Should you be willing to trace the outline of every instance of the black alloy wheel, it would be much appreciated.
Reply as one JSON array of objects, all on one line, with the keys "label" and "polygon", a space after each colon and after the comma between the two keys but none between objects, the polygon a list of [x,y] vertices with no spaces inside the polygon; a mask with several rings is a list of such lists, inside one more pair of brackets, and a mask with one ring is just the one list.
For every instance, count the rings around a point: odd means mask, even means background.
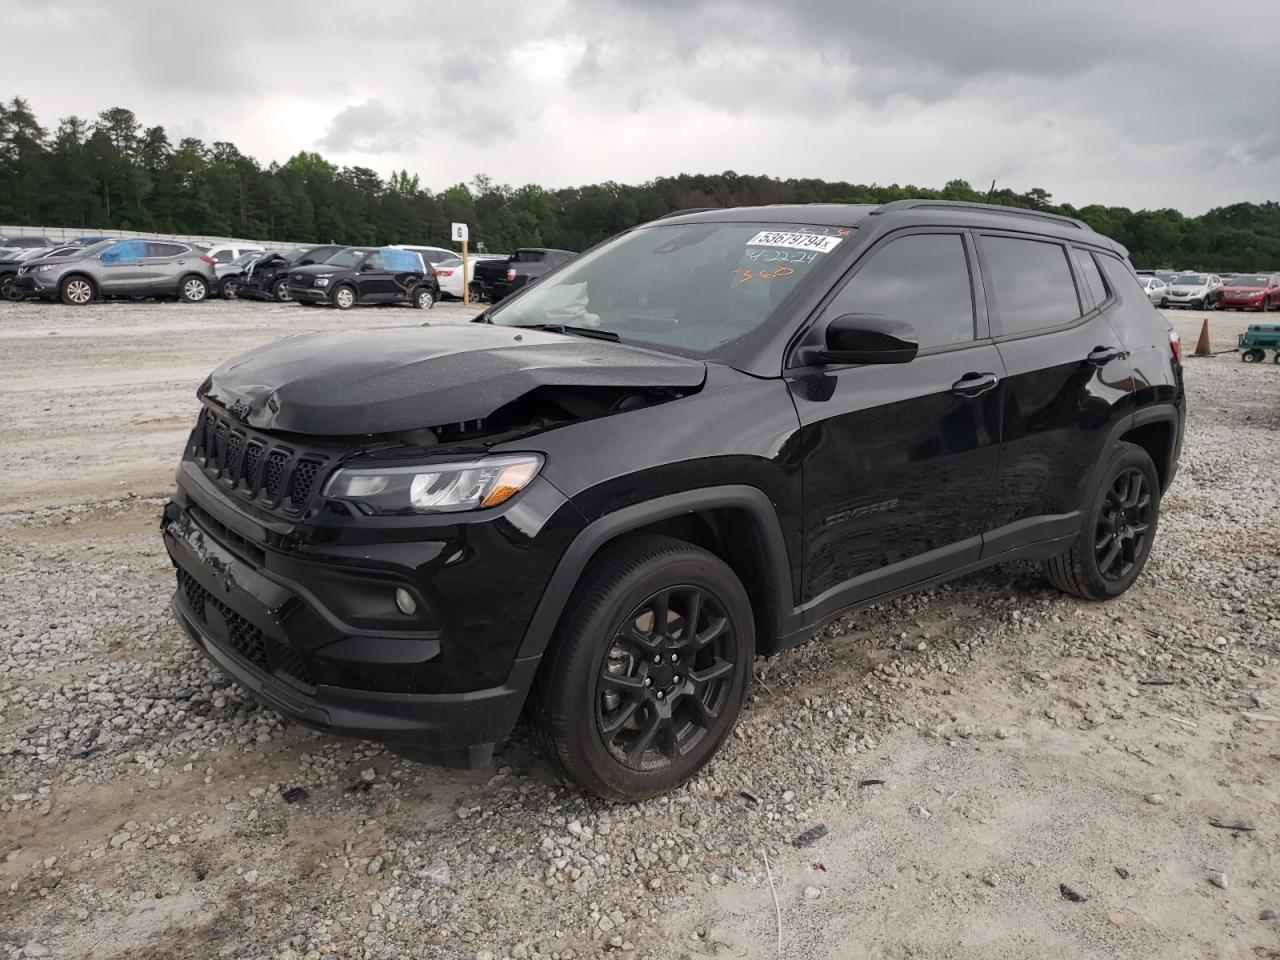
[{"label": "black alloy wheel", "polygon": [[1119,474],[1106,492],[1103,507],[1099,514],[1095,534],[1095,550],[1099,572],[1108,580],[1119,581],[1127,575],[1145,552],[1146,541],[1151,524],[1154,500],[1143,471],[1133,466]]},{"label": "black alloy wheel", "polygon": [[730,622],[719,599],[698,586],[682,585],[660,590],[633,610],[616,632],[596,681],[596,730],[611,753],[624,765],[639,772],[665,767],[694,750],[716,726],[729,694],[729,686],[734,673],[734,644]]},{"label": "black alloy wheel", "polygon": [[1044,562],[1044,574],[1053,585],[1064,592],[1089,600],[1106,600],[1124,593],[1142,572],[1152,549],[1158,524],[1161,489],[1159,476],[1147,449],[1122,440],[1113,446],[1074,542],[1067,552]]},{"label": "black alloy wheel", "polygon": [[745,587],[725,561],[708,550],[685,541],[663,536],[637,535],[611,544],[594,556],[568,604],[556,635],[543,655],[526,707],[540,752],[567,778],[607,801],[634,801],[668,792],[695,776],[712,758],[733,727],[747,694],[755,651],[755,618]]}]

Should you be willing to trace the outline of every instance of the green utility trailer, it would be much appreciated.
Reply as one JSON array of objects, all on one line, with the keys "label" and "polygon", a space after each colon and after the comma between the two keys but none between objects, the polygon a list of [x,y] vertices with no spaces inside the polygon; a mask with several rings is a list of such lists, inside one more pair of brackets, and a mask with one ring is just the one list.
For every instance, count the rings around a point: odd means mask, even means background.
[{"label": "green utility trailer", "polygon": [[1246,362],[1261,362],[1265,359],[1267,350],[1274,351],[1273,360],[1276,364],[1280,364],[1280,323],[1253,323],[1248,326],[1246,332],[1239,336],[1238,347],[1242,352],[1242,360]]}]

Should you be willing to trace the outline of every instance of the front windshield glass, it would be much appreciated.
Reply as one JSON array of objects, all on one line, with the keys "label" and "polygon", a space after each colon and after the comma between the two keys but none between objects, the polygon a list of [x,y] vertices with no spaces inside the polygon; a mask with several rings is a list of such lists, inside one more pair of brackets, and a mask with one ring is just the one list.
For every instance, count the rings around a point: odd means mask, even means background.
[{"label": "front windshield glass", "polygon": [[1189,274],[1184,274],[1177,277],[1174,281],[1175,284],[1182,285],[1198,286],[1207,283],[1207,278],[1205,275]]},{"label": "front windshield glass", "polygon": [[265,255],[263,251],[251,251],[242,254],[230,261],[230,265],[235,266],[244,266],[256,259],[263,257]]},{"label": "front windshield glass", "polygon": [[368,249],[360,248],[349,248],[336,252],[325,261],[326,264],[345,268],[354,267],[364,256],[370,252]]},{"label": "front windshield glass", "polygon": [[507,326],[565,325],[612,332],[625,342],[645,344],[699,356],[714,354],[721,347],[760,328],[783,300],[853,232],[848,228],[793,224],[698,222],[682,224],[658,224],[630,232],[575,260],[519,296],[493,309],[488,316],[492,323]]},{"label": "front windshield glass", "polygon": [[1263,287],[1267,286],[1268,281],[1267,277],[1260,275],[1240,275],[1231,278],[1229,282],[1232,286],[1249,287]]}]

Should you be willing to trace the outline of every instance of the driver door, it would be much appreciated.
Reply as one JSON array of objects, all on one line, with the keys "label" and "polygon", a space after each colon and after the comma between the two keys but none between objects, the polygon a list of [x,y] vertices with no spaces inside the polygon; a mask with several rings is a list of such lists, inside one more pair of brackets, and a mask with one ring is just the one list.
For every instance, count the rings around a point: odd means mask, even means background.
[{"label": "driver door", "polygon": [[851,314],[881,315],[913,324],[919,336],[920,351],[910,363],[807,367],[789,371],[788,378],[801,425],[803,454],[804,602],[806,623],[815,623],[846,606],[903,588],[979,559],[996,485],[999,432],[998,384],[1005,371],[998,352],[989,339],[976,257],[966,232],[932,230],[897,232],[869,251],[823,309],[814,331],[819,332],[836,317]]},{"label": "driver door", "polygon": [[355,276],[358,298],[360,303],[378,303],[396,299],[397,292],[393,277],[384,265],[381,252],[375,251],[368,255],[358,268]]}]

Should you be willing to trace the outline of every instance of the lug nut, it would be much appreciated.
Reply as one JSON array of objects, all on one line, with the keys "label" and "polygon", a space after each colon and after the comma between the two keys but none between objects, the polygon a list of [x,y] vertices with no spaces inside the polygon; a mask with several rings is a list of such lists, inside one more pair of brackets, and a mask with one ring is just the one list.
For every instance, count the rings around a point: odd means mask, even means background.
[{"label": "lug nut", "polygon": [[644,687],[650,687],[652,684],[652,678],[646,677],[643,682]]},{"label": "lug nut", "polygon": [[660,654],[654,656],[653,662],[656,664],[661,664],[662,658]]},{"label": "lug nut", "polygon": [[673,683],[678,685],[682,682],[680,675],[675,675],[673,678]]},{"label": "lug nut", "polygon": [[679,656],[675,653],[671,653],[670,659],[672,663],[678,662]]},{"label": "lug nut", "polygon": [[662,691],[658,691],[656,695],[657,699],[660,700],[664,699],[664,692]]}]

